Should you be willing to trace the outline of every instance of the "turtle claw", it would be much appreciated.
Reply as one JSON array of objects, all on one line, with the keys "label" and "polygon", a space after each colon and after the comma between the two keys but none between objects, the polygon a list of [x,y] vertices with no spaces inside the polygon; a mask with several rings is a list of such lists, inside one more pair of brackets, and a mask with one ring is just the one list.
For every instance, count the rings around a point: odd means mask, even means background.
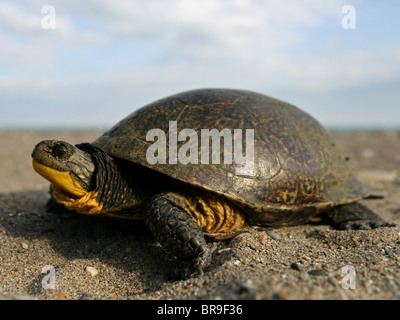
[{"label": "turtle claw", "polygon": [[190,215],[183,210],[174,200],[173,193],[162,193],[155,196],[147,208],[146,223],[155,236],[157,240],[170,255],[176,257],[175,264],[171,269],[169,273],[169,278],[176,280],[189,278],[195,275],[203,275],[203,269],[209,265],[211,260],[211,253],[206,243],[203,233],[200,228]]},{"label": "turtle claw", "polygon": [[336,226],[337,229],[342,230],[369,230],[384,227],[394,227],[397,225],[389,223],[381,219],[379,220],[375,220],[371,221],[365,220],[367,221],[348,221],[339,225]]},{"label": "turtle claw", "polygon": [[186,261],[178,260],[175,261],[175,265],[169,270],[168,277],[171,280],[184,280],[195,277],[204,275],[204,270],[209,264],[211,260],[211,252],[208,250],[206,250],[198,257],[190,261]]},{"label": "turtle claw", "polygon": [[378,228],[383,227],[393,227],[396,225],[387,222],[380,217],[375,213],[366,207],[359,203],[351,203],[353,204],[344,205],[336,207],[324,213],[330,222],[336,229],[341,230],[369,230]]},{"label": "turtle claw", "polygon": [[378,227],[376,223],[372,222],[371,223],[363,221],[348,221],[343,223],[335,226],[339,230],[368,230],[373,229]]}]

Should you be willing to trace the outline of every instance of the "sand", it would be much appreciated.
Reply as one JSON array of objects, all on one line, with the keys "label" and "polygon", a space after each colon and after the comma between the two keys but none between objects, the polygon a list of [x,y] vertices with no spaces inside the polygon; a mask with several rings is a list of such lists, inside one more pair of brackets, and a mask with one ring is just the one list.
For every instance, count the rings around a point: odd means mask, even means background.
[{"label": "sand", "polygon": [[[85,216],[77,215],[45,213],[44,206],[48,197],[48,183],[34,172],[31,166],[30,153],[37,142],[44,139],[61,139],[75,143],[94,140],[100,132],[46,132],[0,131],[0,299],[228,299],[400,299],[400,227],[353,231],[338,231],[329,226],[314,224],[265,230],[250,228],[240,236],[230,241],[208,243],[213,251],[213,262],[204,275],[181,281],[168,281],[168,261],[161,248],[149,233],[128,231]],[[400,134],[396,132],[332,132],[333,136],[340,150],[351,159],[349,163],[357,177],[376,194],[383,195],[383,199],[362,201],[368,206],[390,222],[400,224]]]}]

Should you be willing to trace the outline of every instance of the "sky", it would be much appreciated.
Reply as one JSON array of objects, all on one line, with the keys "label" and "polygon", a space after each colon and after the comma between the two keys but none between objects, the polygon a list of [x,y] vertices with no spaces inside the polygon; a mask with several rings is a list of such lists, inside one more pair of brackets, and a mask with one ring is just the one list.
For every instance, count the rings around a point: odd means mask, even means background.
[{"label": "sky", "polygon": [[231,88],[255,91],[294,104],[309,113],[325,126],[331,128],[400,129],[400,0],[350,0],[148,0],[87,0],[83,1],[37,0],[0,1],[0,129],[57,129],[107,129],[141,106],[172,94],[198,88]]}]

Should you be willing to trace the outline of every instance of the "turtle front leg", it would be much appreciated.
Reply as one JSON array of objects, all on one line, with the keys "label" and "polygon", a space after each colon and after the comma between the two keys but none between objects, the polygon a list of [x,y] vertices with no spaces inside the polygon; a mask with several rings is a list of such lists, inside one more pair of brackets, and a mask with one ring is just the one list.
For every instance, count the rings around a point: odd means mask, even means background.
[{"label": "turtle front leg", "polygon": [[153,197],[146,209],[146,224],[159,242],[168,253],[178,258],[177,265],[170,269],[170,275],[172,279],[183,279],[188,278],[193,274],[203,274],[203,269],[210,264],[211,258],[211,252],[205,241],[204,235],[200,228],[193,218],[179,204],[173,193],[162,193]]},{"label": "turtle front leg", "polygon": [[392,227],[396,225],[390,224],[382,219],[380,216],[363,205],[357,202],[349,204],[338,206],[331,209],[327,211],[323,214],[330,224],[337,229],[342,230],[347,230],[356,229],[365,230],[377,228],[382,227]]}]

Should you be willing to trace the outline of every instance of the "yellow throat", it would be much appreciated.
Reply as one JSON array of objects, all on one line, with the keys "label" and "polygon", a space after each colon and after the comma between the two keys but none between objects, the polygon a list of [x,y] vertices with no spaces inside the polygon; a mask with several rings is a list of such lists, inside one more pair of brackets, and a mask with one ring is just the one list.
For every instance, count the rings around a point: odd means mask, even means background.
[{"label": "yellow throat", "polygon": [[53,196],[57,202],[65,206],[67,209],[76,211],[82,214],[100,214],[103,208],[103,204],[97,202],[97,192],[93,191],[88,192],[77,182],[69,172],[62,172],[44,165],[33,159],[32,165],[35,171],[46,179],[51,182],[52,188]]}]

